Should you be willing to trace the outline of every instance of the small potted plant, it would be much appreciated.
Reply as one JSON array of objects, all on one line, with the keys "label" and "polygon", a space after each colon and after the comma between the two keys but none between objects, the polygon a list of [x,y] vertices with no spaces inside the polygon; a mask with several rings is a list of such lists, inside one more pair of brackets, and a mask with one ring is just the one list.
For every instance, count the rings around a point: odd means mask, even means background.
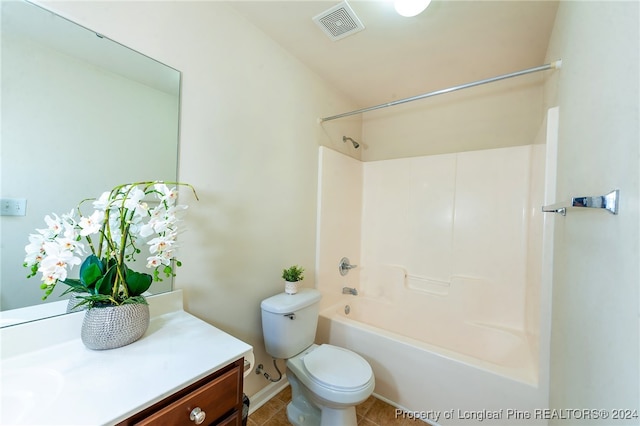
[{"label": "small potted plant", "polygon": [[298,292],[298,283],[304,279],[304,269],[297,265],[295,265],[290,267],[283,270],[282,278],[285,280],[285,293],[290,294],[294,294]]}]

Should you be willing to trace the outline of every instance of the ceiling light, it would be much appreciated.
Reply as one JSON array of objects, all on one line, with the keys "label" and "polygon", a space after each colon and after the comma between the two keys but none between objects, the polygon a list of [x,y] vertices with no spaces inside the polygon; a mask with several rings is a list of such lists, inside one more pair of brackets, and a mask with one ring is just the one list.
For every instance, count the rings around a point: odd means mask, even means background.
[{"label": "ceiling light", "polygon": [[399,15],[406,17],[411,17],[415,16],[419,14],[426,9],[429,4],[432,0],[395,0],[394,5],[396,10]]}]

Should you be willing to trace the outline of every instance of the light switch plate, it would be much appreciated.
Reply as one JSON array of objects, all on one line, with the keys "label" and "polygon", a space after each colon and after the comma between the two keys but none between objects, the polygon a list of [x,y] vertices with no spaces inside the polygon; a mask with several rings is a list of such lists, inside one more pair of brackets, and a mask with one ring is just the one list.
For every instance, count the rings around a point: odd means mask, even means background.
[{"label": "light switch plate", "polygon": [[26,216],[26,199],[22,198],[2,198],[0,201],[0,216]]}]

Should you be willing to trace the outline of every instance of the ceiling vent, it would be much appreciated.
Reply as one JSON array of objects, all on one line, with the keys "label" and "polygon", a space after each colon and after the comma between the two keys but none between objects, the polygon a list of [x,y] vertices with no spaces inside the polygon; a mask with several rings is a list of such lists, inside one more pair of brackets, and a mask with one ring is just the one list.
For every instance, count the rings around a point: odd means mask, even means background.
[{"label": "ceiling vent", "polygon": [[364,29],[365,27],[345,0],[330,9],[314,17],[313,20],[331,40],[336,41],[356,33]]}]

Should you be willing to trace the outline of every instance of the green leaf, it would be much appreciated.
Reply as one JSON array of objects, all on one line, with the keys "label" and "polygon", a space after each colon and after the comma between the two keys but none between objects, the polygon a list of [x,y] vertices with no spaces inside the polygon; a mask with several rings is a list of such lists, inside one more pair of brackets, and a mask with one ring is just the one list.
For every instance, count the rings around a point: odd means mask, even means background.
[{"label": "green leaf", "polygon": [[108,295],[112,295],[113,285],[114,285],[117,272],[117,268],[115,266],[111,266],[107,271],[101,278],[96,281],[95,290],[96,294]]},{"label": "green leaf", "polygon": [[143,296],[135,296],[124,300],[122,303],[123,305],[126,304],[149,304]]},{"label": "green leaf", "polygon": [[282,278],[289,282],[295,282],[300,281],[304,279],[303,272],[304,272],[304,268],[297,266],[299,265],[295,265],[283,270]]},{"label": "green leaf", "polygon": [[96,256],[92,254],[87,257],[83,262],[80,268],[79,278],[81,282],[87,287],[94,285],[104,274],[104,263]]},{"label": "green leaf", "polygon": [[114,306],[118,304],[113,298],[109,295],[96,294],[96,295],[87,296],[83,297],[88,305],[90,308],[102,306]]},{"label": "green leaf", "polygon": [[84,269],[80,273],[80,279],[83,284],[87,287],[94,285],[103,275],[103,273],[100,268],[100,267],[95,264],[91,264]]},{"label": "green leaf", "polygon": [[64,291],[61,295],[62,296],[63,296],[72,292],[83,293],[89,292],[88,288],[78,279],[72,279],[68,278],[63,281],[60,281],[69,286],[69,288]]},{"label": "green leaf", "polygon": [[144,273],[140,273],[127,268],[126,271],[125,281],[129,290],[129,297],[139,296],[143,293],[148,290],[151,285],[153,279],[151,275]]}]

